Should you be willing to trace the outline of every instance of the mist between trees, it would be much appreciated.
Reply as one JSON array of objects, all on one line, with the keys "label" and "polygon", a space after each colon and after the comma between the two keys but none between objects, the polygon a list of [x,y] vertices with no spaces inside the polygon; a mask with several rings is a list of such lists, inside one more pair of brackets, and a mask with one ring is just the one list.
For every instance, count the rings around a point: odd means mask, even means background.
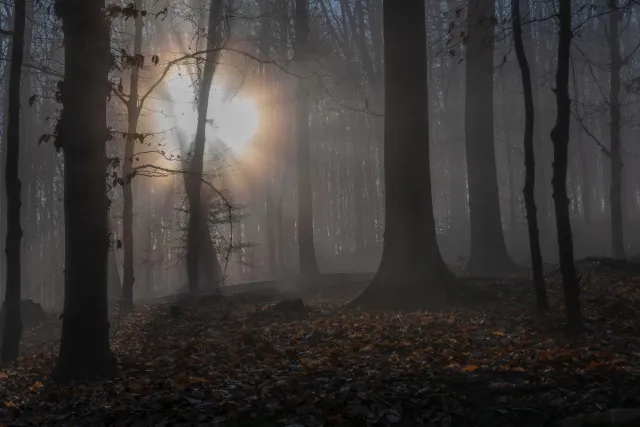
[{"label": "mist between trees", "polygon": [[[0,9],[1,86],[2,168],[1,236],[6,237],[7,257],[0,260],[1,294],[6,297],[5,336],[20,337],[19,300],[33,299],[51,313],[63,313],[63,338],[58,375],[83,377],[89,372],[108,374],[113,367],[108,350],[108,309],[117,304],[126,315],[137,302],[184,292],[214,292],[235,284],[281,280],[316,280],[326,273],[377,273],[353,305],[420,308],[447,305],[470,294],[456,277],[535,277],[539,309],[547,307],[543,273],[560,262],[570,324],[579,330],[581,322],[574,259],[589,256],[635,257],[640,251],[640,167],[638,149],[640,78],[638,8],[634,0],[536,2],[520,1],[426,1],[422,20],[421,2],[369,0],[170,0],[104,4],[98,0],[14,0]],[[80,350],[71,344],[82,337],[95,343]],[[2,354],[6,361],[16,357],[17,350]],[[76,358],[93,361],[71,367]]]}]

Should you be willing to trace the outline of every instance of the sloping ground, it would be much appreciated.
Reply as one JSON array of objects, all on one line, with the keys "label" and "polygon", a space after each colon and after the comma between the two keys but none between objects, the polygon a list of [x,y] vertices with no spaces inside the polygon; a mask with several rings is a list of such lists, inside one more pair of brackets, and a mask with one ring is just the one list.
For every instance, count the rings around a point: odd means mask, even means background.
[{"label": "sloping ground", "polygon": [[[310,302],[305,309],[297,302],[281,305],[257,305],[244,297],[208,296],[176,306],[172,304],[142,307],[119,325],[112,344],[119,361],[120,376],[110,381],[60,387],[47,381],[55,355],[54,342],[37,341],[38,332],[57,329],[52,322],[30,333],[20,367],[0,373],[0,421],[3,425],[174,426],[447,426],[546,426],[580,413],[571,426],[598,420],[592,413],[618,407],[617,411],[604,414],[602,425],[640,425],[637,412],[623,412],[620,408],[640,408],[640,316],[636,308],[640,297],[640,279],[618,270],[600,276],[595,272],[584,281],[583,298],[590,331],[574,339],[564,334],[558,282],[549,284],[554,311],[540,317],[530,311],[533,302],[529,284],[513,283],[481,285],[492,298],[475,308],[443,312],[369,313],[341,310],[338,301]],[[618,422],[626,416],[628,424]]]}]

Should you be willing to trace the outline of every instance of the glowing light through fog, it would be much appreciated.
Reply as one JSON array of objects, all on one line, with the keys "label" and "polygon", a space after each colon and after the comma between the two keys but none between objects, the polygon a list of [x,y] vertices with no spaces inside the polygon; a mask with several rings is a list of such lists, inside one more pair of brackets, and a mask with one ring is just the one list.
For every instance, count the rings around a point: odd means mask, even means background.
[{"label": "glowing light through fog", "polygon": [[[208,143],[212,142],[216,137],[223,141],[226,145],[236,153],[241,154],[249,144],[259,129],[259,115],[256,105],[250,98],[240,95],[226,96],[224,89],[214,83],[209,98],[208,119],[214,121],[207,124],[206,137]],[[173,101],[172,109],[174,113],[175,125],[188,136],[191,142],[195,136],[196,127],[198,117],[194,102],[194,88],[190,86],[190,81],[187,77],[174,76],[166,82]]]}]

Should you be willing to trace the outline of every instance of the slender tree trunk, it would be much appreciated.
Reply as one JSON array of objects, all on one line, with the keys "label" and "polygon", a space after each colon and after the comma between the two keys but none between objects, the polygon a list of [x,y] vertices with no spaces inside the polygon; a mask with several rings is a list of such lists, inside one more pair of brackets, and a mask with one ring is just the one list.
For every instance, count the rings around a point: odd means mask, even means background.
[{"label": "slender tree trunk", "polygon": [[423,0],[405,0],[401,2],[385,0],[383,4],[384,12],[385,100],[385,229],[382,259],[373,281],[350,305],[368,308],[398,308],[433,307],[448,303],[447,293],[455,282],[454,277],[443,261],[437,244],[430,177],[426,39],[425,4]]},{"label": "slender tree trunk", "polygon": [[106,19],[103,0],[57,0],[56,13],[62,19],[65,51],[65,77],[59,89],[63,108],[56,130],[56,143],[64,149],[65,263],[65,295],[60,352],[54,376],[59,381],[81,380],[113,375],[117,369],[109,347],[109,327],[107,303],[107,259],[109,243],[108,228],[109,203],[106,192],[106,141],[108,137],[106,122],[106,101],[109,94],[108,74],[111,62],[110,53],[109,24]]},{"label": "slender tree trunk", "polygon": [[574,265],[574,252],[569,210],[570,201],[567,195],[566,186],[570,129],[570,114],[569,77],[571,40],[573,36],[571,26],[571,2],[567,0],[560,0],[559,5],[559,16],[558,66],[556,77],[556,86],[557,114],[556,123],[551,133],[554,149],[553,176],[553,196],[555,209],[560,265],[563,281],[566,314],[569,329],[576,332],[582,328],[582,319],[579,295],[579,284]]},{"label": "slender tree trunk", "polygon": [[[133,212],[132,175],[133,171],[134,151],[140,112],[139,97],[139,90],[140,68],[134,64],[131,71],[129,101],[127,105],[128,121],[128,128],[126,138],[123,166],[123,239],[124,261],[122,295],[122,309],[126,314],[133,309],[133,289],[135,280],[134,271]],[[142,0],[135,0],[134,4],[138,13],[135,19],[135,30],[133,56],[142,55],[142,38],[144,22],[142,15]]]},{"label": "slender tree trunk", "polygon": [[10,75],[8,88],[9,94],[8,120],[6,144],[5,185],[7,203],[6,244],[5,248],[6,258],[6,279],[5,298],[2,323],[3,327],[1,354],[3,362],[12,362],[17,360],[19,352],[19,345],[23,327],[21,317],[21,268],[20,249],[22,234],[22,230],[20,222],[21,198],[21,184],[19,176],[20,126],[21,71],[23,61],[26,18],[26,0],[14,0],[14,9],[13,41],[11,55]]},{"label": "slender tree trunk", "polygon": [[617,258],[624,258],[625,252],[623,234],[622,191],[622,171],[623,165],[621,155],[621,118],[619,97],[621,84],[620,79],[620,73],[622,66],[622,60],[620,52],[619,27],[620,15],[618,8],[617,0],[609,0],[611,11],[609,15],[609,42],[611,62],[610,69],[610,154],[610,210],[612,255]]},{"label": "slender tree trunk", "polygon": [[[275,166],[274,157],[276,137],[275,132],[275,126],[271,126],[262,131],[265,150],[266,176],[264,187],[265,217],[267,264],[268,272],[270,277],[276,277],[278,269],[276,255],[276,235],[275,231],[273,183],[275,172]],[[273,102],[273,95],[277,89],[267,89],[277,87],[277,83],[266,64],[261,67],[261,76],[263,88],[262,107],[263,117],[266,123],[278,123],[278,118],[276,110],[269,102]],[[270,57],[269,50],[272,30],[270,25],[272,17],[269,10],[266,6],[266,2],[260,2],[261,23],[259,51],[262,59],[267,61]]]},{"label": "slender tree trunk", "polygon": [[[185,175],[185,180],[189,201],[189,215],[187,235],[187,269],[189,290],[196,293],[200,288],[199,270],[201,264],[200,260],[205,243],[203,243],[203,236],[209,232],[201,201],[201,181],[203,173],[203,162],[206,138],[206,125],[211,87],[216,68],[216,61],[219,53],[213,50],[218,47],[218,27],[223,7],[223,0],[211,0],[209,15],[205,62],[198,98],[198,117],[193,155],[190,162],[189,174]],[[214,260],[208,260],[211,264]]]},{"label": "slender tree trunk", "polygon": [[523,43],[521,19],[520,2],[528,3],[525,0],[511,0],[513,29],[513,35],[517,58],[521,73],[524,98],[525,112],[524,147],[525,157],[525,185],[523,191],[525,202],[534,285],[536,296],[536,303],[538,310],[548,310],[548,301],[543,271],[543,262],[541,253],[535,196],[535,182],[536,174],[534,148],[534,122],[535,118],[532,83],[530,69]]},{"label": "slender tree trunk", "polygon": [[[296,120],[298,195],[298,219],[297,223],[299,262],[300,273],[304,276],[315,276],[319,274],[314,243],[313,203],[311,179],[310,143],[309,128],[309,95],[304,86],[304,81],[300,81],[298,85]],[[308,0],[296,0],[295,23],[296,40],[295,45],[295,56],[297,61],[304,66],[308,59],[309,51],[309,21]]]},{"label": "slender tree trunk", "polygon": [[491,276],[517,271],[517,267],[508,254],[504,239],[501,219],[494,140],[493,90],[494,27],[495,17],[493,0],[475,0],[469,4],[468,27],[466,86],[465,130],[467,156],[471,242],[469,269],[473,274]]}]

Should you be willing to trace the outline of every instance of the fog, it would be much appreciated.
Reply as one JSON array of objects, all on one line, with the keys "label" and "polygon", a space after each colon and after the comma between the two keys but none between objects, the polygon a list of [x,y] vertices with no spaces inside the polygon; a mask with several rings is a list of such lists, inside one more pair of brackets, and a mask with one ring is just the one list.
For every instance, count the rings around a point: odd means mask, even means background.
[{"label": "fog", "polygon": [[[323,273],[350,272],[375,273],[381,260],[384,228],[384,92],[381,0],[309,1],[308,39],[303,55],[295,52],[294,11],[289,1],[228,1],[215,29],[207,28],[208,4],[201,0],[171,1],[142,2],[148,12],[142,31],[142,54],[146,59],[139,72],[141,94],[148,94],[140,115],[132,164],[134,301],[142,301],[187,290],[186,235],[189,210],[184,178],[193,150],[198,120],[198,102],[208,31],[219,32],[219,49],[208,106],[202,194],[216,257],[224,276],[218,286],[292,278],[300,275],[299,248],[300,177],[299,172],[300,126],[308,126],[309,172],[313,241],[318,270]],[[21,247],[24,298],[37,300],[49,311],[61,311],[63,301],[64,265],[63,154],[40,135],[51,135],[59,110],[55,99],[56,83],[63,72],[60,29],[43,10],[30,8],[28,63],[24,74],[21,160],[23,237]],[[471,248],[467,163],[483,161],[468,157],[465,145],[465,103],[487,95],[467,92],[466,12],[456,1],[429,1],[427,6],[429,111],[428,118],[432,196],[438,243],[443,257],[455,273],[475,275],[466,268]],[[610,68],[607,17],[598,18],[587,8],[578,12],[575,19],[584,19],[573,43],[570,84],[572,106],[567,185],[576,258],[612,255],[611,220]],[[493,58],[493,98],[482,111],[492,113],[495,178],[487,171],[482,185],[497,186],[503,238],[510,258],[521,267],[531,265],[524,200],[524,110],[520,72],[513,48],[508,3],[497,2]],[[558,35],[548,3],[527,4],[524,36],[532,74],[535,103],[536,197],[543,260],[551,268],[559,261],[551,183],[553,146],[549,136],[556,120],[555,77]],[[624,59],[619,100],[622,168],[621,206],[625,256],[640,255],[640,164],[638,160],[638,93],[633,77],[639,74],[637,9],[623,17],[619,41]],[[111,247],[109,262],[110,297],[118,299],[124,274],[123,187],[109,179]],[[129,94],[133,69],[122,65],[122,53],[133,54],[135,18],[112,21],[112,50],[118,67],[110,73],[119,94]],[[128,122],[127,109],[116,92],[109,101],[108,120],[112,135],[107,148],[109,157],[123,159]],[[308,98],[308,120],[300,120],[300,92]],[[492,190],[480,190],[479,200],[493,199]],[[4,294],[5,260],[2,256],[0,276]],[[124,177],[121,162],[109,175]],[[9,41],[2,39],[0,47],[7,58]],[[0,63],[0,73],[7,79],[7,62]],[[491,241],[482,250],[493,252]],[[0,93],[5,99],[7,90],[3,84]],[[3,198],[1,217],[7,214]]]}]

